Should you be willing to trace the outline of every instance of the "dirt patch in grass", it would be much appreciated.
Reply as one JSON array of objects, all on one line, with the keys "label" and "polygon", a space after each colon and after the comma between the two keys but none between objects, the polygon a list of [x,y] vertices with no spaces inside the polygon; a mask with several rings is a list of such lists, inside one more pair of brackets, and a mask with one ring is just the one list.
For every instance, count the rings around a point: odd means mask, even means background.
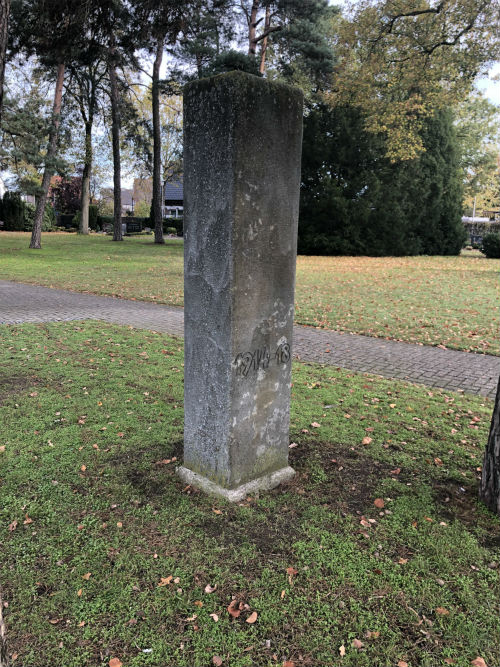
[{"label": "dirt patch in grass", "polygon": [[37,377],[32,375],[16,375],[14,376],[0,375],[0,407],[10,397],[20,393],[34,386],[37,386],[39,382]]}]

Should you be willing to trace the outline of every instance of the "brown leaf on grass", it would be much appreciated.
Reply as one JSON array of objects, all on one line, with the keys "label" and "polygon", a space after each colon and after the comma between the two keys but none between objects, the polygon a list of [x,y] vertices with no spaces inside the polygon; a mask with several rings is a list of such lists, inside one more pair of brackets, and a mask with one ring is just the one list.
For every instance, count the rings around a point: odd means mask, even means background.
[{"label": "brown leaf on grass", "polygon": [[246,623],[253,624],[256,622],[258,616],[257,612],[254,611],[246,620]]},{"label": "brown leaf on grass", "polygon": [[122,667],[123,663],[117,658],[111,658],[108,663],[109,667]]},{"label": "brown leaf on grass", "polygon": [[341,657],[344,657],[346,652],[345,646],[342,644],[339,648],[339,653]]},{"label": "brown leaf on grass", "polygon": [[365,635],[367,639],[371,639],[373,638],[375,639],[379,637],[380,635],[380,631],[366,631]]},{"label": "brown leaf on grass", "polygon": [[385,503],[383,499],[381,498],[376,498],[373,503],[377,508],[381,509],[385,507]]},{"label": "brown leaf on grass", "polygon": [[1,445],[0,448],[0,453],[1,453],[5,452],[6,448],[6,446],[5,445]]},{"label": "brown leaf on grass", "polygon": [[168,575],[170,576],[163,578],[163,576],[157,586],[158,587],[162,587],[167,585],[170,584],[173,579],[173,577],[172,575]]},{"label": "brown leaf on grass", "polygon": [[287,660],[282,663],[282,667],[295,667],[295,663],[292,661]]},{"label": "brown leaf on grass", "polygon": [[84,627],[86,623],[85,621],[82,621],[78,623],[78,627]]},{"label": "brown leaf on grass", "polygon": [[82,464],[84,465],[81,465],[80,470],[83,472],[87,471],[86,470],[86,465]]},{"label": "brown leaf on grass", "polygon": [[398,561],[398,564],[403,564],[401,565],[407,564],[408,560],[409,559],[405,558],[400,557]]},{"label": "brown leaf on grass", "polygon": [[392,473],[390,474],[399,475],[401,471],[401,469],[400,468],[396,468],[396,469],[389,471]]},{"label": "brown leaf on grass", "polygon": [[219,618],[219,616],[215,613],[211,613],[209,616],[215,621],[213,622],[218,622]]},{"label": "brown leaf on grass", "polygon": [[363,516],[360,520],[360,524],[365,527],[370,527],[370,524]]},{"label": "brown leaf on grass", "polygon": [[352,642],[352,646],[357,649],[359,649],[363,647],[365,645],[359,639],[355,638]]},{"label": "brown leaf on grass", "polygon": [[240,606],[237,600],[233,599],[227,609],[228,613],[234,618],[238,618],[240,616],[241,612]]},{"label": "brown leaf on grass", "polygon": [[53,619],[48,619],[50,624],[56,625],[57,624],[63,620],[60,618],[55,618]]},{"label": "brown leaf on grass", "polygon": [[16,530],[18,523],[18,522],[19,521],[15,520],[11,522],[8,527],[9,532],[12,532]]},{"label": "brown leaf on grass", "polygon": [[221,515],[222,513],[222,511],[216,508],[212,508],[212,511],[217,515]]},{"label": "brown leaf on grass", "polygon": [[321,424],[317,422],[313,422],[309,425],[314,428],[318,428],[322,425]]},{"label": "brown leaf on grass", "polygon": [[450,611],[445,608],[441,607],[439,607],[435,610],[437,614],[442,615],[449,615]]},{"label": "brown leaf on grass", "polygon": [[372,438],[368,436],[367,436],[362,439],[362,444],[364,445],[368,445],[372,442]]},{"label": "brown leaf on grass", "polygon": [[447,664],[452,665],[456,664],[456,661],[451,658],[445,658],[444,661]]},{"label": "brown leaf on grass", "polygon": [[199,600],[198,600],[194,602],[194,605],[200,608],[203,607],[203,602]]},{"label": "brown leaf on grass", "polygon": [[216,655],[212,657],[212,662],[215,666],[216,667],[221,667],[222,663],[223,663],[222,658]]},{"label": "brown leaf on grass", "polygon": [[292,582],[293,575],[294,576],[298,574],[298,570],[297,570],[292,567],[288,567],[286,571],[288,575],[288,579],[291,586]]},{"label": "brown leaf on grass", "polygon": [[483,658],[478,656],[475,659],[471,661],[471,665],[472,665],[475,667],[487,667],[487,665]]},{"label": "brown leaf on grass", "polygon": [[77,592],[77,596],[80,597],[81,597],[82,593],[83,593],[83,589],[81,587]]},{"label": "brown leaf on grass", "polygon": [[438,466],[439,466],[443,465],[443,462],[439,457],[435,457],[437,458],[434,458],[434,463]]},{"label": "brown leaf on grass", "polygon": [[408,667],[408,663],[402,660],[399,660],[397,664],[398,667]]},{"label": "brown leaf on grass", "polygon": [[85,574],[82,577],[83,579],[88,581],[90,579],[91,575],[91,573],[89,572]]}]

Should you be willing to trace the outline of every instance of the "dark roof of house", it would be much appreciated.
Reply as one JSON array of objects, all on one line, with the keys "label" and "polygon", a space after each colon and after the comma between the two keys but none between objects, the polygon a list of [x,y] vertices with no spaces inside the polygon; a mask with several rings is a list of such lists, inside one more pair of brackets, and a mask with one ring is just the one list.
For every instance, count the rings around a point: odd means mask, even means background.
[{"label": "dark roof of house", "polygon": [[164,187],[164,201],[174,201],[183,200],[183,184],[182,180],[175,180],[177,181],[165,182]]}]

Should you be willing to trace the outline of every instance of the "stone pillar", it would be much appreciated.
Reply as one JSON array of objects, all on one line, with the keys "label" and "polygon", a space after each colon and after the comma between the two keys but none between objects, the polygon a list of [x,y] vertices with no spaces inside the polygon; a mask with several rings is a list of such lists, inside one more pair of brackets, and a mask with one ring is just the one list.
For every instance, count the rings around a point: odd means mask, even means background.
[{"label": "stone pillar", "polygon": [[185,379],[184,465],[177,470],[185,482],[234,501],[261,489],[270,489],[295,474],[288,462],[291,359],[302,126],[302,95],[299,90],[238,71],[187,84],[184,95]]}]

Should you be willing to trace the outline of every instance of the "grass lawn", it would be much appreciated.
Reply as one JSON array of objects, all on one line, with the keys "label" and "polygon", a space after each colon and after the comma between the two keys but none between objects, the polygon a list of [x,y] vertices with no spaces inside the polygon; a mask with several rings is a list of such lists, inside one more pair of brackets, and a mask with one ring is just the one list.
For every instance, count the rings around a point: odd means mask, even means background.
[{"label": "grass lawn", "polygon": [[[118,659],[124,666],[342,666],[346,667],[468,665],[479,656],[493,667],[500,648],[498,620],[498,521],[475,500],[479,471],[492,409],[492,401],[298,363],[294,365],[290,460],[297,473],[293,482],[234,506],[184,487],[174,472],[182,456],[182,341],[163,335],[93,322],[0,327],[0,419],[3,426],[0,447],[0,576],[10,653],[15,667],[97,667]],[[240,616],[234,618],[227,610],[233,599]],[[161,258],[162,249],[148,248],[148,252]],[[113,252],[125,255],[129,242]]]},{"label": "grass lawn", "polygon": [[[472,254],[459,257],[365,258],[335,257],[299,257],[297,266],[296,323],[430,345],[441,345],[451,348],[500,355],[498,324],[500,309],[499,261]],[[165,246],[154,246],[151,237],[129,237],[122,243],[112,243],[109,237],[95,235],[85,238],[72,234],[44,234],[42,251],[30,251],[28,234],[2,232],[0,236],[0,278],[175,305],[183,304],[183,246],[181,240],[168,240]]]}]

